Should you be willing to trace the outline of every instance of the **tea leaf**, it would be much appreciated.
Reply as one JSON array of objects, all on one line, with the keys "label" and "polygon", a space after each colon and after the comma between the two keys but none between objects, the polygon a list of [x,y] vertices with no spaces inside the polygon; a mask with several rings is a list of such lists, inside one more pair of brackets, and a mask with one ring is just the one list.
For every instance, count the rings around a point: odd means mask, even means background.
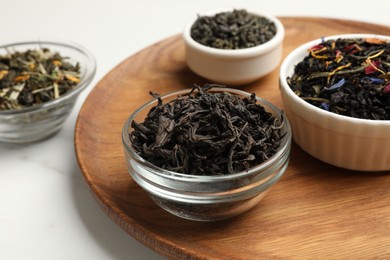
[{"label": "tea leaf", "polygon": [[243,9],[241,10],[234,10],[231,12],[222,12],[212,16],[199,16],[191,28],[191,37],[196,41],[203,45],[220,49],[239,49],[248,48],[260,45],[272,39],[276,33],[276,27],[274,23],[266,18],[252,14]]},{"label": "tea leaf", "polygon": [[[390,45],[389,41],[365,39],[337,39],[333,40],[324,41],[319,45],[314,46],[308,50],[308,55],[300,62],[296,65],[293,76],[287,79],[287,81],[293,91],[300,97],[311,104],[328,111],[352,117],[377,120],[390,120],[390,106],[389,89],[388,85],[390,81]],[[322,55],[323,59],[314,56]]]},{"label": "tea leaf", "polygon": [[132,122],[133,129],[129,134],[132,145],[141,157],[159,167],[169,170],[188,174],[201,175],[215,175],[230,174],[235,172],[244,171],[266,160],[276,152],[284,135],[282,129],[284,124],[283,120],[277,119],[260,105],[256,103],[256,98],[254,94],[249,97],[241,97],[225,92],[214,92],[208,83],[203,87],[195,86],[190,92],[177,97],[177,98],[164,105],[159,95],[151,92],[154,97],[158,99],[157,105],[150,110],[144,121],[140,123]]}]

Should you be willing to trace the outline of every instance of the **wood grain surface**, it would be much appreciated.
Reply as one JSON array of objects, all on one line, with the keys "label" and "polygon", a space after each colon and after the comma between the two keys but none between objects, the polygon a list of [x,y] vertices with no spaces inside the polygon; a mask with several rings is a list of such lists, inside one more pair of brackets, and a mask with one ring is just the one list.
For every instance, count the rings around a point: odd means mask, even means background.
[{"label": "wood grain surface", "polygon": [[[194,83],[202,85],[206,81],[191,72],[186,66],[184,58],[184,43],[178,35],[157,43],[126,59],[103,78],[88,96],[80,112],[75,129],[75,149],[80,168],[97,202],[109,217],[129,234],[148,247],[163,255],[175,258],[212,259],[253,259],[276,258],[301,259],[364,259],[371,258],[390,259],[390,172],[353,172],[333,167],[311,157],[293,143],[289,167],[282,178],[259,204],[243,215],[219,222],[197,222],[181,219],[166,212],[153,203],[146,193],[132,180],[127,171],[121,141],[121,130],[126,119],[136,108],[150,99],[149,90],[162,94],[185,88],[191,88]],[[286,32],[284,43],[284,56],[303,43],[323,36],[348,33],[364,33],[389,34],[390,28],[356,21],[316,18],[282,17]],[[239,87],[244,91],[253,92],[278,106],[283,107],[278,87],[278,69],[257,82]]]}]

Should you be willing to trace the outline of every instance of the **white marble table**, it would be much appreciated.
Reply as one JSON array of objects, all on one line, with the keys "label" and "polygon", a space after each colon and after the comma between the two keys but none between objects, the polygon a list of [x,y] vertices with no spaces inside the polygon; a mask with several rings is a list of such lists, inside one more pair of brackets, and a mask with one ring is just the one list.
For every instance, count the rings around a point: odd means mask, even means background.
[{"label": "white marble table", "polygon": [[95,55],[98,65],[96,76],[86,92],[82,95],[63,129],[54,137],[38,143],[27,145],[13,145],[0,143],[0,259],[95,259],[164,259],[139,243],[122,230],[106,216],[93,199],[78,167],[74,152],[73,137],[74,126],[80,108],[88,93],[98,82],[107,73],[121,61],[145,47],[172,35],[180,33],[188,19],[195,14],[209,10],[228,9],[239,7],[271,13],[280,16],[323,16],[366,21],[390,26],[390,2],[382,0],[360,1],[344,1],[334,0],[322,1],[284,0],[263,1],[243,0],[239,1],[225,0],[189,0],[185,1],[171,0],[160,1],[156,0],[98,0],[94,1],[80,0],[57,1],[53,0],[1,0],[1,31],[0,44],[9,42],[13,39],[55,36],[76,41],[90,49]]}]

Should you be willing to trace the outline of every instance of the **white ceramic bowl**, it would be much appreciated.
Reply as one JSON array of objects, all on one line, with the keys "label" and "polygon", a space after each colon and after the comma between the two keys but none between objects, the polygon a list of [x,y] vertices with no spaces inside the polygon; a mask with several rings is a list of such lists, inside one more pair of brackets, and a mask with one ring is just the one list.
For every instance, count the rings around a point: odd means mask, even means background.
[{"label": "white ceramic bowl", "polygon": [[[308,103],[299,97],[292,91],[287,82],[287,77],[292,76],[294,71],[295,65],[301,61],[308,54],[307,50],[311,47],[321,43],[322,39],[318,39],[302,45],[289,54],[282,63],[280,71],[280,89],[284,105],[285,112],[290,122],[293,132],[293,139],[301,148],[313,156],[327,163],[340,167],[353,170],[364,171],[383,171],[390,170],[390,121],[386,120],[375,120],[361,119],[340,115],[320,109]],[[390,37],[386,36],[365,34],[349,34],[347,35],[337,35],[329,37],[325,37],[325,40],[341,38],[378,38],[390,41]]]},{"label": "white ceramic bowl", "polygon": [[[225,50],[227,49],[219,49],[203,45],[195,41],[191,36],[190,29],[199,16],[192,18],[185,28],[183,34],[186,50],[186,61],[189,68],[197,74],[215,83],[230,85],[237,85],[250,83],[273,71],[280,63],[282,55],[282,42],[284,38],[284,28],[281,22],[275,17],[271,15],[257,12],[249,12],[249,13],[266,18],[274,23],[276,27],[276,35],[269,41],[257,46],[243,49]],[[231,11],[233,10],[220,10],[220,11],[204,14],[200,15],[212,16],[218,13]]]}]

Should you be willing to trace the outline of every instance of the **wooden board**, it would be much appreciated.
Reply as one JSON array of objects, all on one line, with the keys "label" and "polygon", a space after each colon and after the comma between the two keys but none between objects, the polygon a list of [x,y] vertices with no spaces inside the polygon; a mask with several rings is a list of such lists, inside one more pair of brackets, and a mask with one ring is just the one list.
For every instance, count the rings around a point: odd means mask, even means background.
[{"label": "wooden board", "polygon": [[[354,172],[333,167],[311,157],[293,143],[289,167],[283,177],[260,203],[247,213],[229,220],[208,223],[188,221],[174,216],[159,208],[131,178],[126,169],[121,140],[121,130],[126,119],[137,107],[150,99],[149,90],[162,94],[185,88],[191,88],[194,83],[202,84],[206,81],[192,73],[184,63],[184,44],[179,34],[157,43],[126,59],[101,80],[88,97],[80,112],[75,131],[75,149],[80,168],[97,202],[110,218],[132,236],[148,247],[163,255],[175,258],[261,259],[265,258],[324,259],[390,258],[390,173]],[[347,33],[365,33],[390,34],[390,27],[352,21],[316,18],[285,17],[280,19],[285,26],[284,57],[300,44],[323,36]],[[278,69],[273,73],[252,84],[240,87],[246,91],[255,93],[281,107],[282,103],[278,87]]]}]

